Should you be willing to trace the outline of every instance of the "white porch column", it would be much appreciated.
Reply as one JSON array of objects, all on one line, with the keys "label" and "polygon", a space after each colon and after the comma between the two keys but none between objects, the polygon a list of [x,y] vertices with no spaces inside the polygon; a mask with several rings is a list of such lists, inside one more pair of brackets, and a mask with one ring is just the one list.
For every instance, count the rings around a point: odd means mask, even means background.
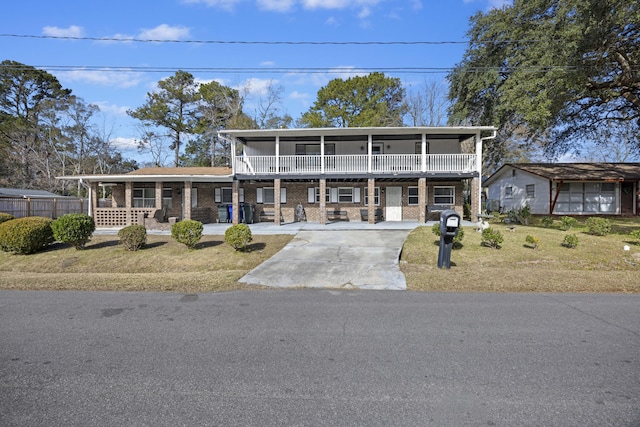
[{"label": "white porch column", "polygon": [[368,145],[367,143],[368,149],[368,173],[372,173],[372,136],[370,133],[368,136]]},{"label": "white porch column", "polygon": [[324,174],[325,172],[325,139],[324,135],[321,135],[321,140],[320,138],[321,145],[320,143],[321,153],[321,174]]},{"label": "white porch column", "polygon": [[422,172],[426,172],[427,170],[426,151],[427,153],[427,138],[426,134],[422,134],[421,149],[421,164]]},{"label": "white porch column", "polygon": [[279,174],[280,169],[279,165],[280,161],[279,157],[280,155],[280,139],[278,135],[276,135],[275,146],[275,157],[276,155],[275,164],[275,174]]}]

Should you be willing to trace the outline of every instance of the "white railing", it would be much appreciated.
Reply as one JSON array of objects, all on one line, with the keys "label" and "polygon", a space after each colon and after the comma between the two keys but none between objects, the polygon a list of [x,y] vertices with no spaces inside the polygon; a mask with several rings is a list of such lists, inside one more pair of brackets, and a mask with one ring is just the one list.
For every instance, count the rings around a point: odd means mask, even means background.
[{"label": "white railing", "polygon": [[359,173],[406,173],[437,172],[468,173],[476,170],[476,156],[472,154],[431,154],[424,156],[417,154],[383,154],[370,156],[366,155],[336,155],[324,156],[324,162],[321,156],[308,156],[284,155],[277,158],[273,156],[244,156],[236,158],[235,167],[235,173],[243,175],[268,175],[272,174],[287,175],[338,173],[350,174]]}]

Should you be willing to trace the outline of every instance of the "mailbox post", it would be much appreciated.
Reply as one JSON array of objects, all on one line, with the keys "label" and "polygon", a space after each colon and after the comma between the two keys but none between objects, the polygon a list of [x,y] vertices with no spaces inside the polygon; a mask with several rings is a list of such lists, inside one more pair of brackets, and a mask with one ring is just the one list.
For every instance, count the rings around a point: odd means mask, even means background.
[{"label": "mailbox post", "polygon": [[460,225],[460,216],[453,210],[443,210],[440,215],[440,240],[438,262],[438,267],[450,269],[450,264],[451,252],[454,238],[458,233]]}]

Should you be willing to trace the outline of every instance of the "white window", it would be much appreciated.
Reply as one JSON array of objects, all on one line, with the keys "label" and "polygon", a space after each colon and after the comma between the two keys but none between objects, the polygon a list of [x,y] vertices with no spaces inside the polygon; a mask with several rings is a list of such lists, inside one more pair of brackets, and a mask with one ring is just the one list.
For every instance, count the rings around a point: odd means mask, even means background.
[{"label": "white window", "polygon": [[[313,190],[313,199],[310,198],[312,197],[309,197],[309,202],[312,203],[320,203],[320,188],[316,186]],[[325,187],[325,203],[329,203],[330,201],[330,189],[329,187]]]},{"label": "white window", "polygon": [[215,203],[219,203],[230,204],[233,202],[233,192],[232,188],[228,187],[226,188],[215,188],[214,191],[214,197]]},{"label": "white window", "polygon": [[351,187],[339,187],[338,190],[338,202],[341,203],[354,203],[353,190],[355,190]]},{"label": "white window", "polygon": [[434,187],[434,204],[439,205],[455,205],[455,187],[451,186],[443,186],[441,187]]},{"label": "white window", "polygon": [[419,187],[410,186],[412,187],[408,187],[408,205],[412,206],[419,205]]},{"label": "white window", "polygon": [[[380,205],[380,188],[375,186],[374,191],[374,203],[375,207]],[[369,200],[368,202],[369,197],[368,192],[368,188],[364,187],[364,205],[367,206],[369,205]]]},{"label": "white window", "polygon": [[505,199],[512,199],[513,197],[513,188],[512,186],[508,186],[506,187],[505,188]]},{"label": "white window", "polygon": [[[275,204],[274,187],[265,187],[261,188],[257,188],[257,204]],[[287,204],[286,195],[286,188],[280,188],[280,204]]]},{"label": "white window", "polygon": [[155,188],[133,188],[133,207],[142,208],[155,208]]},{"label": "white window", "polygon": [[535,198],[535,184],[530,184],[526,185],[526,192],[527,198]]},{"label": "white window", "polygon": [[164,207],[170,209],[172,208],[172,199],[173,201],[172,194],[172,188],[163,188],[162,193],[162,207]]}]

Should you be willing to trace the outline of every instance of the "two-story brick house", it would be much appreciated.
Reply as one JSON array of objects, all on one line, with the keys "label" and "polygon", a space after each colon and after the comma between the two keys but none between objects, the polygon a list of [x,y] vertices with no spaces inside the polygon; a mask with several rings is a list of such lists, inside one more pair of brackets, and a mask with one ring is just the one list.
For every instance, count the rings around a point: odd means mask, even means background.
[{"label": "two-story brick house", "polygon": [[[59,178],[64,179],[81,179],[91,186],[92,210],[98,226],[119,226],[136,222],[141,215],[168,217],[215,222],[224,218],[222,206],[231,205],[229,221],[239,222],[244,212],[253,212],[252,221],[273,220],[278,224],[298,220],[303,212],[306,220],[323,224],[336,220],[361,221],[415,221],[423,223],[445,208],[451,208],[463,214],[463,187],[468,183],[473,215],[480,212],[480,184],[483,140],[494,138],[496,129],[492,127],[407,127],[373,128],[321,128],[250,130],[221,130],[218,136],[230,142],[233,154],[230,168],[149,168],[122,175],[91,175]],[[98,206],[99,185],[111,185],[113,197],[109,206]],[[243,205],[251,205],[251,210],[242,209]]]}]

